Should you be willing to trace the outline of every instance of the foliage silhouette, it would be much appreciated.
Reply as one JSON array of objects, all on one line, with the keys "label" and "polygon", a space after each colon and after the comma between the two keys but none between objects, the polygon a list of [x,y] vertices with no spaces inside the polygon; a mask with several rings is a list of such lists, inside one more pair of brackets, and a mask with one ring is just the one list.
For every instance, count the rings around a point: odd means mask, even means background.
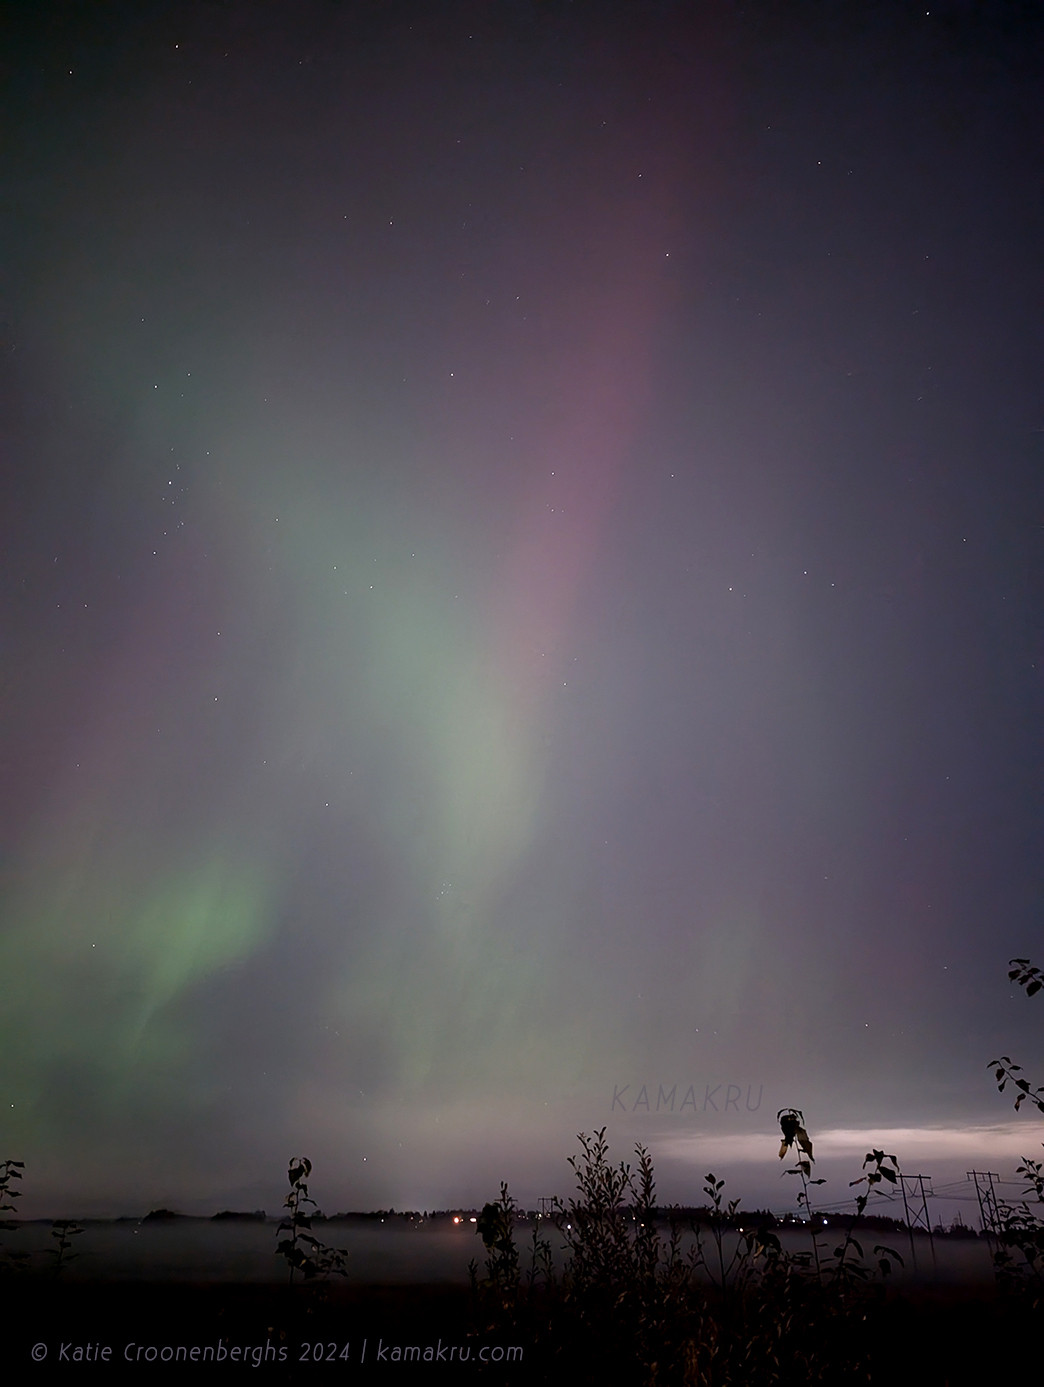
[{"label": "foliage silhouette", "polygon": [[[1033,1089],[1027,1079],[1015,1077],[1022,1072],[1021,1066],[1014,1063],[1008,1055],[989,1061],[987,1067],[994,1070],[994,1076],[1000,1092],[1004,1092],[1009,1081],[1018,1091],[1014,1104],[1016,1112],[1027,1099],[1044,1114],[1044,1085]],[[1024,987],[1028,996],[1032,996],[1044,986],[1044,972],[1032,965],[1028,959],[1016,958],[1010,960],[1009,979]]]},{"label": "foliage silhouette", "polygon": [[53,1274],[57,1277],[61,1275],[63,1268],[80,1254],[71,1252],[72,1245],[71,1238],[84,1232],[83,1227],[73,1220],[61,1219],[52,1221],[51,1235],[56,1241],[56,1246],[50,1249],[50,1253],[53,1258],[52,1268]]},{"label": "foliage silhouette", "polygon": [[777,1112],[777,1120],[780,1124],[783,1139],[780,1147],[779,1158],[783,1159],[794,1142],[807,1155],[810,1162],[814,1161],[812,1144],[804,1125],[804,1116],[800,1109],[786,1108]]},{"label": "foliage silhouette", "polygon": [[283,1203],[289,1215],[280,1223],[277,1233],[289,1232],[291,1237],[280,1240],[275,1253],[284,1257],[288,1265],[288,1282],[293,1285],[295,1272],[300,1272],[305,1280],[332,1275],[347,1275],[346,1262],[349,1253],[344,1249],[331,1248],[311,1235],[312,1217],[321,1217],[315,1201],[309,1195],[306,1181],[311,1172],[311,1162],[306,1158],[291,1158],[288,1167],[289,1192]]},{"label": "foliage silhouette", "polygon": [[[1000,1288],[1008,1295],[1025,1301],[1034,1312],[1044,1307],[1044,1216],[1030,1207],[1030,1197],[1037,1206],[1044,1206],[1044,1169],[1041,1162],[1024,1157],[1016,1172],[1029,1183],[1019,1204],[1002,1203],[998,1206],[997,1245],[993,1260]],[[989,1062],[999,1091],[1003,1093],[1009,1080],[1018,1091],[1013,1105],[1017,1112],[1027,1100],[1044,1114],[1044,1086],[1033,1089],[1028,1081],[1020,1077],[1021,1068],[1007,1056]],[[1033,996],[1044,987],[1044,973],[1024,958],[1010,959],[1008,978],[1024,987],[1028,996]]]},{"label": "foliage silhouette", "polygon": [[[12,1201],[21,1197],[21,1191],[13,1186],[13,1181],[22,1179],[25,1162],[8,1159],[0,1164],[0,1214],[15,1212],[16,1206]],[[29,1254],[23,1251],[5,1249],[0,1260],[0,1272],[9,1272],[26,1269]],[[0,1218],[0,1230],[12,1231],[18,1228],[18,1223],[9,1219]]]},{"label": "foliage silhouette", "polygon": [[[476,1228],[486,1248],[485,1276],[472,1261],[471,1276],[475,1332],[524,1335],[544,1364],[546,1382],[603,1383],[607,1378],[654,1387],[727,1387],[790,1382],[869,1382],[871,1336],[881,1304],[883,1266],[901,1258],[889,1249],[876,1248],[877,1268],[866,1268],[853,1230],[876,1183],[894,1178],[894,1158],[877,1151],[867,1155],[855,1219],[821,1275],[811,1269],[811,1255],[785,1251],[779,1237],[761,1222],[736,1230],[740,1200],[725,1200],[725,1181],[708,1172],[703,1186],[708,1202],[698,1221],[683,1222],[675,1208],[657,1208],[653,1162],[644,1146],[635,1147],[636,1167],[611,1162],[604,1128],[591,1135],[579,1133],[580,1155],[569,1158],[578,1193],[566,1202],[556,1200],[552,1219],[535,1220],[527,1271],[514,1239],[517,1225],[525,1216],[503,1183],[499,1199],[484,1206]],[[559,1240],[557,1266],[550,1235],[553,1228]]]},{"label": "foliage silhouette", "polygon": [[781,1160],[795,1143],[804,1154],[786,1173],[800,1176],[803,1192],[797,1196],[798,1205],[803,1207],[808,1217],[812,1246],[812,1256],[818,1277],[823,1276],[818,1241],[815,1229],[815,1217],[809,1192],[810,1186],[825,1184],[825,1180],[821,1178],[811,1179],[811,1164],[814,1160],[812,1143],[804,1126],[804,1116],[800,1109],[786,1108],[777,1112],[777,1120],[780,1124],[782,1139],[779,1154]]}]

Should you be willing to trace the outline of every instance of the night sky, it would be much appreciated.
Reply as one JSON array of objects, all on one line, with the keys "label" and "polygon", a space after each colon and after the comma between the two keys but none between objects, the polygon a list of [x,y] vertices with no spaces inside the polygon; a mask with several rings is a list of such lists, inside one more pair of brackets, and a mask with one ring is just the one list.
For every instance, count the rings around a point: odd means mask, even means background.
[{"label": "night sky", "polygon": [[777,1156],[776,1109],[802,1108],[831,1201],[844,1200],[871,1144],[940,1182],[1038,1153],[1044,1123],[996,1092],[986,1061],[1009,1053],[1044,1083],[1044,1008],[1006,980],[1010,957],[1044,959],[1041,791],[1044,398],[1044,18],[1036,3],[535,3],[46,3],[3,6],[1,659],[3,724],[0,1156],[25,1160],[23,1214],[279,1207],[290,1155],[307,1154],[324,1208],[442,1208],[484,1202],[506,1181],[525,1204],[569,1189],[577,1133],[606,1125],[614,1157],[651,1147],[663,1198],[695,1203],[708,1168],[747,1204],[794,1201]]}]

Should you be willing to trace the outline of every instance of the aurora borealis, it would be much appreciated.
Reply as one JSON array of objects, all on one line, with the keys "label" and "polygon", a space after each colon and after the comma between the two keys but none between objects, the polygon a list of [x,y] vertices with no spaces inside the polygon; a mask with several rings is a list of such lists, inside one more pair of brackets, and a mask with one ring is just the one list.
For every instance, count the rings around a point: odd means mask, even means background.
[{"label": "aurora borealis", "polygon": [[[1019,5],[819,4],[232,4],[11,7],[4,91],[3,552],[2,1151],[26,1162],[26,1214],[275,1205],[290,1153],[308,1153],[330,1208],[480,1204],[507,1179],[526,1204],[564,1189],[575,1133],[607,1124],[616,1155],[650,1144],[665,1197],[690,1198],[711,1157],[747,1200],[784,1204],[772,1139],[776,1108],[801,1106],[812,1134],[858,1170],[869,1136],[890,1132],[937,1175],[1032,1152],[1040,1126],[994,1091],[985,1062],[1001,1051],[1043,1074],[1040,1008],[1005,981],[1011,956],[1040,956],[1041,852],[1041,21]],[[655,1112],[657,1090],[699,1091],[700,1113]],[[652,1090],[651,1111],[611,1109],[623,1086]],[[745,1099],[716,1114],[705,1092],[733,1083]]]}]

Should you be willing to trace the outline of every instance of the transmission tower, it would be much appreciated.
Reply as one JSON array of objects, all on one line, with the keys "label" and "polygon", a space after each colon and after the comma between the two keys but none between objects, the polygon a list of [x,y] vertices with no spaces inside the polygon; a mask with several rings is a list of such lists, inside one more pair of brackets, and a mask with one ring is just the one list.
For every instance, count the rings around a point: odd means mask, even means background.
[{"label": "transmission tower", "polygon": [[994,1183],[1000,1176],[993,1172],[972,1171],[967,1173],[967,1178],[973,1180],[980,1211],[982,1230],[989,1235],[996,1235],[1000,1228],[1000,1217]]},{"label": "transmission tower", "polygon": [[916,1229],[922,1228],[927,1232],[933,1261],[935,1257],[934,1241],[927,1203],[927,1198],[934,1197],[930,1176],[899,1174],[905,1217],[910,1239],[911,1253],[916,1264],[915,1244],[913,1234]]}]

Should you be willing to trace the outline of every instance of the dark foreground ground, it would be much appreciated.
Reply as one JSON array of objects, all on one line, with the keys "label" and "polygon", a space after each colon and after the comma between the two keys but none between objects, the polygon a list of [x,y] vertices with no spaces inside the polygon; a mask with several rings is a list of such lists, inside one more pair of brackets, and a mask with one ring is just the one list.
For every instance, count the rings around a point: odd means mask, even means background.
[{"label": "dark foreground ground", "polygon": [[[619,1372],[550,1354],[525,1341],[524,1335],[475,1334],[469,1292],[459,1287],[250,1286],[118,1283],[70,1284],[9,1276],[1,1282],[3,1347],[0,1363],[12,1382],[63,1382],[134,1381],[144,1386],[158,1380],[286,1382],[449,1383],[541,1384],[625,1381]],[[884,1308],[873,1338],[873,1383],[941,1387],[1044,1381],[1044,1320],[996,1299],[950,1294],[893,1297]],[[851,1379],[839,1372],[838,1384]]]}]

